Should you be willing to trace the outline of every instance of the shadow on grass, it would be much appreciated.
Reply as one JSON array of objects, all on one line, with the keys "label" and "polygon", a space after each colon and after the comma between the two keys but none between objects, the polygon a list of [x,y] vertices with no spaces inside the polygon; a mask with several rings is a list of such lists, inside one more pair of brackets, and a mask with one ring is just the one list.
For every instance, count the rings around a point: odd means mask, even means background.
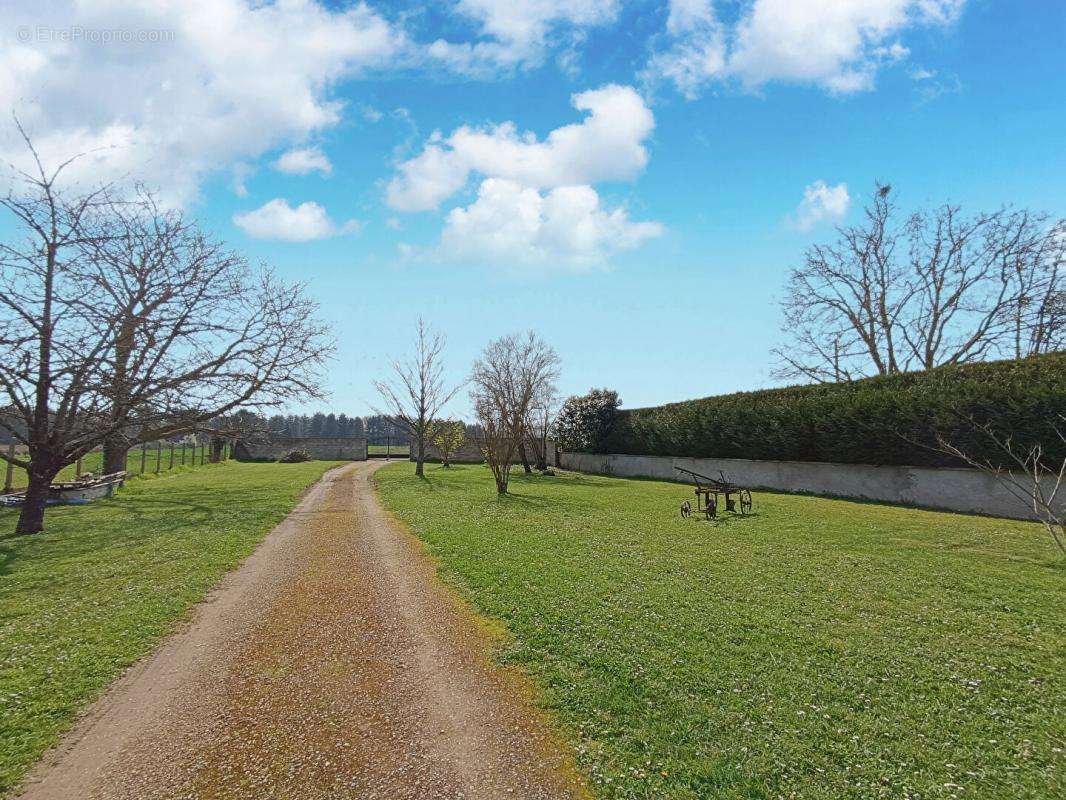
[{"label": "shadow on grass", "polygon": [[545,498],[529,496],[521,493],[517,493],[509,488],[508,494],[495,494],[496,502],[505,506],[510,505],[524,506],[536,508],[545,508],[551,506],[557,506],[562,504]]},{"label": "shadow on grass", "polygon": [[211,521],[215,516],[216,510],[210,506],[192,502],[138,497],[121,500],[110,505],[109,510],[117,512],[138,521],[151,517],[159,518],[169,528],[198,525]]},{"label": "shadow on grass", "polygon": [[[13,529],[18,516],[17,512],[0,515],[0,524],[11,527],[0,535],[0,576],[10,574],[20,561],[31,559],[38,564],[59,561],[75,560],[89,554],[148,540],[162,532],[171,533],[176,529],[191,528],[208,524],[215,518],[215,510],[209,506],[191,502],[120,496],[101,500],[86,506],[52,507],[46,514],[44,532],[34,534],[16,534]],[[73,517],[80,513],[87,528],[80,529]],[[58,521],[54,512],[60,509],[64,512]],[[158,520],[158,526],[139,524]]]},{"label": "shadow on grass", "polygon": [[699,520],[708,523],[711,527],[718,528],[724,528],[738,525],[751,524],[757,523],[761,515],[759,512],[753,511],[746,514],[741,514],[729,512],[722,513],[718,516],[709,520],[703,518]]}]

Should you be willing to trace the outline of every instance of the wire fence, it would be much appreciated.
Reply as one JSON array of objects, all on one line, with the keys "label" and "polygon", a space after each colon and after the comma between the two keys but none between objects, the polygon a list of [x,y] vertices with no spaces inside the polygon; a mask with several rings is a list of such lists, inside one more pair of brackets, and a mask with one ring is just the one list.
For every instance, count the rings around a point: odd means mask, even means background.
[{"label": "wire fence", "polygon": [[[127,456],[126,471],[132,475],[160,474],[176,469],[198,467],[213,461],[211,445],[178,443],[163,441],[142,444],[130,450]],[[56,476],[56,481],[72,480],[88,473],[101,474],[103,470],[103,453],[98,449],[87,454],[77,462],[66,467]],[[28,483],[26,471],[9,463],[0,465],[4,470],[4,493],[24,489]],[[217,461],[228,460],[233,457],[232,443],[227,442],[217,451]],[[14,456],[18,452],[13,445],[7,445],[8,456]]]}]

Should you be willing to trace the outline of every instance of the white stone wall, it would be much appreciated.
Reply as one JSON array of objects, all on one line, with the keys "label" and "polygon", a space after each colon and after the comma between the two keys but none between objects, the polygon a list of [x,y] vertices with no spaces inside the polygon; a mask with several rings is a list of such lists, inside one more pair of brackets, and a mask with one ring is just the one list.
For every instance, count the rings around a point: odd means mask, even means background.
[{"label": "white stone wall", "polygon": [[305,450],[316,460],[367,460],[367,439],[360,437],[272,437],[268,440],[248,442],[239,441],[235,448],[235,457],[239,460],[270,461],[276,460],[286,453],[293,450]]},{"label": "white stone wall", "polygon": [[[482,463],[484,459],[483,455],[476,442],[467,438],[460,450],[453,454],[450,460],[453,463]],[[556,466],[556,449],[554,441],[549,441],[547,445],[546,462],[549,467]],[[432,461],[441,461],[438,447],[428,442],[426,446],[425,459]],[[417,444],[412,443],[410,455],[410,460],[415,461]],[[532,466],[535,457],[531,448],[527,448],[527,455]]]},{"label": "white stone wall", "polygon": [[724,459],[703,459],[613,454],[609,455],[561,452],[560,467],[577,471],[625,477],[646,477],[692,484],[691,477],[675,470],[679,466],[716,478],[722,470],[728,480],[746,486],[780,491],[865,499],[937,509],[1019,519],[1033,519],[1032,511],[1002,486],[994,477],[973,469],[883,466],[829,463]]}]

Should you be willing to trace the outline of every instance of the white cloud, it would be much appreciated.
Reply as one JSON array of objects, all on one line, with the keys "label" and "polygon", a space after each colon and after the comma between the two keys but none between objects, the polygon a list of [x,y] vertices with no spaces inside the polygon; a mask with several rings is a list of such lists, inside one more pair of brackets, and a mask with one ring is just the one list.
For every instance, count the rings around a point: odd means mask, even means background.
[{"label": "white cloud", "polygon": [[617,18],[620,0],[458,0],[455,11],[475,23],[482,38],[474,42],[453,42],[439,38],[427,48],[428,55],[456,72],[483,77],[501,69],[540,65],[550,47],[550,39],[566,25],[579,31],[612,22]]},{"label": "white cloud", "polygon": [[236,162],[231,169],[231,190],[239,197],[248,197],[248,192],[246,183],[256,172],[255,167],[245,162]]},{"label": "white cloud", "polygon": [[[44,156],[53,163],[76,152],[95,151],[75,166],[82,177],[135,177],[158,187],[168,201],[185,202],[195,196],[204,177],[335,124],[343,109],[330,92],[337,81],[364,70],[387,66],[400,57],[407,45],[402,33],[362,2],[334,12],[316,0],[280,0],[276,4],[244,0],[162,0],[149,4],[133,0],[6,4],[0,39],[0,109],[16,109]],[[29,30],[142,31],[164,32],[156,41],[103,43],[89,39],[15,41],[20,25]],[[24,164],[24,155],[9,125],[0,124],[0,157]]]},{"label": "white cloud", "polygon": [[673,83],[678,90],[689,99],[694,98],[707,80],[722,74],[725,68],[726,48],[723,29],[715,16],[711,0],[671,0],[666,30],[670,43],[669,47],[653,54],[642,76],[646,80],[665,80]]},{"label": "white cloud", "polygon": [[449,210],[436,254],[446,260],[490,263],[504,269],[534,265],[550,268],[579,269],[605,265],[613,254],[635,248],[664,230],[659,223],[631,221],[625,208],[605,208],[592,184],[603,181],[634,179],[649,161],[645,143],[654,128],[654,116],[638,93],[630,87],[610,85],[571,96],[573,107],[588,113],[583,121],[553,129],[543,140],[509,122],[479,129],[463,126],[446,137],[434,132],[419,155],[399,165],[398,174],[387,186],[387,201],[394,209],[410,212],[434,209],[463,189],[474,175],[482,177],[475,201]]},{"label": "white cloud", "polygon": [[360,104],[359,110],[364,119],[372,123],[377,123],[383,118],[384,114],[376,108],[367,104]]},{"label": "white cloud", "polygon": [[[714,18],[711,0],[671,0],[665,38],[668,45],[652,55],[645,76],[670,81],[686,96],[694,96],[709,79],[733,78],[749,90],[777,81],[816,85],[838,95],[871,89],[880,66],[907,58],[910,50],[896,38],[911,29],[926,26],[948,26],[957,20],[967,0],[756,0],[752,0],[728,36]],[[731,41],[728,50],[723,41]]]},{"label": "white cloud", "polygon": [[285,199],[277,198],[252,211],[234,214],[233,222],[253,238],[297,242],[304,242],[323,239],[345,233],[356,232],[360,229],[359,222],[352,220],[339,227],[331,220],[322,206],[314,202],[305,202],[292,208]]},{"label": "white cloud", "polygon": [[318,147],[301,147],[289,150],[280,156],[273,164],[274,168],[287,174],[304,175],[317,170],[324,175],[329,175],[332,171],[332,165],[326,155]]},{"label": "white cloud", "polygon": [[590,184],[606,180],[626,180],[634,177],[646,166],[648,155],[644,143],[655,126],[653,114],[635,90],[627,86],[609,85],[572,96],[573,107],[589,113],[583,121],[555,129],[541,142],[533,133],[520,133],[514,123],[506,122],[483,130],[462,126],[445,139],[439,133],[432,136],[421,154],[399,165],[400,174],[388,184],[387,199],[389,206],[402,211],[431,210],[464,187],[472,173],[517,181],[525,186],[546,189],[569,185]]},{"label": "white cloud", "polygon": [[631,221],[623,208],[605,209],[596,191],[587,185],[557,187],[546,192],[507,179],[489,178],[481,183],[476,201],[466,207],[453,208],[448,214],[440,245],[441,256],[449,260],[464,260],[495,265],[504,270],[532,266],[566,269],[584,269],[605,265],[611,255],[638,247],[648,239],[661,235],[663,228],[659,223]]},{"label": "white cloud", "polygon": [[798,230],[805,232],[809,231],[817,224],[828,221],[839,221],[846,215],[850,207],[851,200],[846,183],[840,183],[835,186],[828,186],[823,180],[817,180],[805,188],[803,197],[790,221],[791,225]]}]

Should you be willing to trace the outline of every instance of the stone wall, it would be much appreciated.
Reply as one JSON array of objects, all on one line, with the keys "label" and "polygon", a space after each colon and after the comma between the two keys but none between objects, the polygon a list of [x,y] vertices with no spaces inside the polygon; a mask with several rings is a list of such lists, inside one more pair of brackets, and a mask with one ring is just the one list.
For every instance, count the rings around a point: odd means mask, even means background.
[{"label": "stone wall", "polygon": [[[468,439],[459,450],[452,454],[450,461],[454,463],[480,463],[484,461],[483,455],[476,443]],[[442,460],[438,449],[435,445],[426,444],[425,460],[436,461]],[[417,444],[412,441],[410,460],[415,461]]]},{"label": "stone wall", "polygon": [[1033,519],[1032,511],[1003,487],[995,478],[979,471],[969,469],[883,466],[830,463],[679,458],[609,454],[560,453],[560,466],[576,471],[625,477],[645,477],[692,484],[691,477],[675,471],[676,466],[718,478],[720,470],[732,482],[752,487],[780,491],[865,499],[937,509],[1019,519]]},{"label": "stone wall", "polygon": [[286,453],[293,450],[305,450],[316,460],[367,460],[367,439],[360,437],[301,437],[297,438],[274,436],[268,440],[238,441],[234,448],[234,457],[241,461],[275,461]]},{"label": "stone wall", "polygon": [[[481,451],[475,442],[468,439],[459,450],[450,459],[452,463],[481,463],[485,460]],[[425,456],[428,461],[441,461],[439,450],[433,444],[427,444]],[[546,460],[549,467],[556,466],[556,450],[554,442],[549,441]],[[532,466],[534,455],[531,448],[527,448],[527,455]],[[410,460],[415,460],[415,451],[416,445],[412,444]]]}]

